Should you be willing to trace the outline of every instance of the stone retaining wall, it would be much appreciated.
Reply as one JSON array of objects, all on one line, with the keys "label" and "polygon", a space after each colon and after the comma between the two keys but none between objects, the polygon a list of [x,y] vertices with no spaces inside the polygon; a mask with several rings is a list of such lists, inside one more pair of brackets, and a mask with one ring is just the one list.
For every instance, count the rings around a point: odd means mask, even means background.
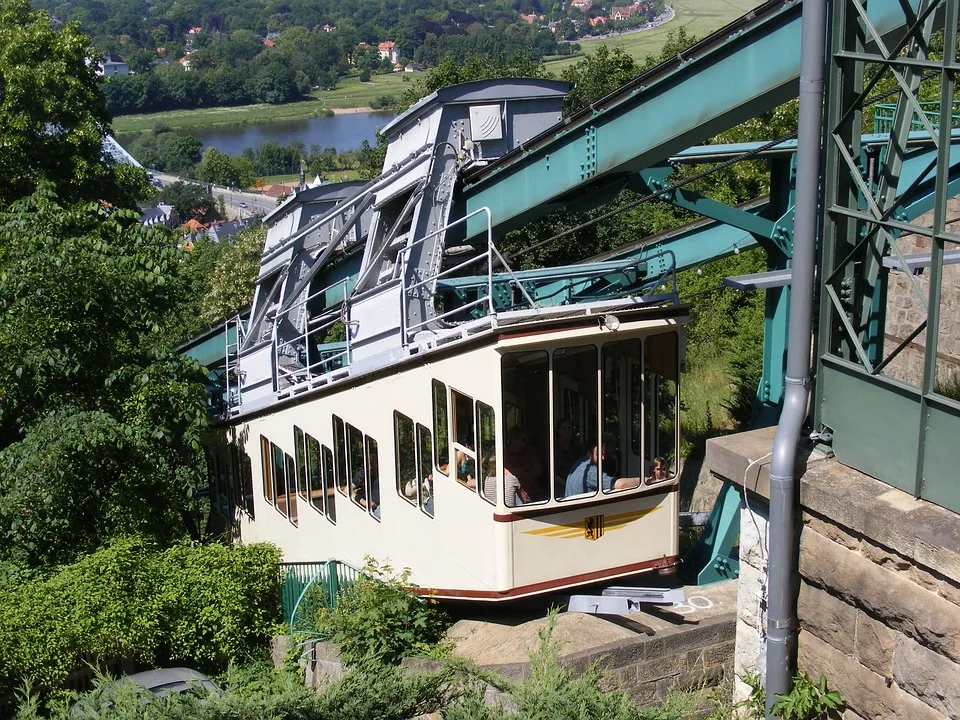
[{"label": "stone retaining wall", "polygon": [[[941,720],[960,717],[960,516],[914,497],[830,460],[811,461],[801,479],[800,497],[802,512],[798,546],[798,669],[815,678],[823,674],[848,703],[848,720],[894,719]],[[743,511],[741,527],[741,570],[737,631],[736,674],[764,669],[766,514],[769,466],[762,467],[754,477],[746,471],[762,464],[760,449],[768,439],[772,447],[771,430],[718,439],[719,447],[707,451],[711,470],[728,480],[748,487],[751,511]],[[747,689],[739,682],[736,691],[742,699]]]},{"label": "stone retaining wall", "polygon": [[[561,663],[575,671],[581,672],[597,663],[602,670],[601,687],[606,690],[623,690],[640,705],[651,704],[665,698],[671,689],[696,690],[715,686],[732,674],[734,647],[734,615],[729,613],[678,626],[651,636],[641,635],[561,657]],[[306,684],[315,687],[325,685],[343,674],[337,646],[330,643],[316,642],[306,664]],[[496,671],[508,681],[517,682],[530,675],[530,664],[526,662],[503,665],[485,665],[483,669]],[[404,660],[404,665],[417,670],[435,669],[438,665],[430,661],[409,658]],[[489,689],[488,701],[510,704],[510,697]]]}]

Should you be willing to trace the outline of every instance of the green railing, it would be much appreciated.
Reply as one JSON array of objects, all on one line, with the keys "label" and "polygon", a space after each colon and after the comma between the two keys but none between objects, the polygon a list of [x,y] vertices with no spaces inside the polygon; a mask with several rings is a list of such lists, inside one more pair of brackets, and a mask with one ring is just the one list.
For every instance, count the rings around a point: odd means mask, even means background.
[{"label": "green railing", "polygon": [[297,623],[304,624],[303,611],[306,597],[314,604],[318,603],[325,607],[335,607],[339,593],[354,584],[361,571],[352,565],[333,559],[322,562],[285,563],[281,565],[284,575],[282,590],[282,599],[285,622],[289,625],[292,633],[296,630],[302,629],[309,632],[311,628],[300,628]]},{"label": "green railing", "polygon": [[[896,104],[876,104],[874,108],[874,133],[887,133],[891,131],[896,110]],[[919,103],[924,114],[934,129],[938,129],[940,116],[940,102],[923,102]],[[955,102],[953,107],[952,120],[952,127],[960,127],[960,102]],[[915,112],[911,124],[911,131],[917,131],[925,129],[922,121]]]}]

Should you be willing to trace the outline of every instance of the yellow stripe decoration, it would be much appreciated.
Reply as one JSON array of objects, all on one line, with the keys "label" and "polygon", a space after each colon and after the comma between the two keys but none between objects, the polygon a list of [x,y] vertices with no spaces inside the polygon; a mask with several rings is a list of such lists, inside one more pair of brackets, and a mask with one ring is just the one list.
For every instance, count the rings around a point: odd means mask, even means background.
[{"label": "yellow stripe decoration", "polygon": [[[523,534],[546,537],[570,539],[584,536],[584,520],[580,520],[573,523],[559,524],[533,530],[523,531]],[[651,508],[612,515],[604,516],[603,524],[604,532],[609,532],[621,529],[642,517],[660,509],[659,505]]]}]

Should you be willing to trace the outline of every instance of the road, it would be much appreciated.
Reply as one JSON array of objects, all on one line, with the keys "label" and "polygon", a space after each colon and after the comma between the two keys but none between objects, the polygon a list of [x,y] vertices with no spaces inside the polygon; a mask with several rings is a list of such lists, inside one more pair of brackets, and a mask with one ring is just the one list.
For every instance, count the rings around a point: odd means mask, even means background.
[{"label": "road", "polygon": [[[229,216],[246,217],[255,214],[266,214],[276,208],[277,202],[275,198],[256,193],[233,190],[229,188],[213,185],[211,193],[215,199],[223,196]],[[167,173],[153,172],[153,177],[161,186],[172,184],[179,181],[196,183],[206,186],[206,184]]]}]

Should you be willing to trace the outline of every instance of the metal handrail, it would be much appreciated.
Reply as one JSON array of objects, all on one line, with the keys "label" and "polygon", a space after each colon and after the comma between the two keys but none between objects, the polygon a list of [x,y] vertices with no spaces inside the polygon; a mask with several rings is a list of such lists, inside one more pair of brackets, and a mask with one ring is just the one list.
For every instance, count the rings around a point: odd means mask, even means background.
[{"label": "metal handrail", "polygon": [[[274,347],[274,376],[277,392],[280,388],[281,379],[296,383],[309,380],[313,377],[315,368],[327,366],[344,358],[343,364],[349,364],[351,351],[349,332],[347,334],[345,350],[333,356],[324,358],[311,363],[310,354],[310,338],[334,325],[338,320],[342,320],[347,304],[347,298],[350,277],[346,277],[333,283],[290,306],[282,313],[273,318],[271,339]],[[288,340],[279,341],[277,329],[281,318],[287,316],[292,312],[319,296],[342,285],[344,299],[337,309],[329,311],[316,318],[307,318],[303,332]],[[303,366],[294,370],[288,370],[282,367],[280,359],[283,349],[302,344],[306,356]]]}]

